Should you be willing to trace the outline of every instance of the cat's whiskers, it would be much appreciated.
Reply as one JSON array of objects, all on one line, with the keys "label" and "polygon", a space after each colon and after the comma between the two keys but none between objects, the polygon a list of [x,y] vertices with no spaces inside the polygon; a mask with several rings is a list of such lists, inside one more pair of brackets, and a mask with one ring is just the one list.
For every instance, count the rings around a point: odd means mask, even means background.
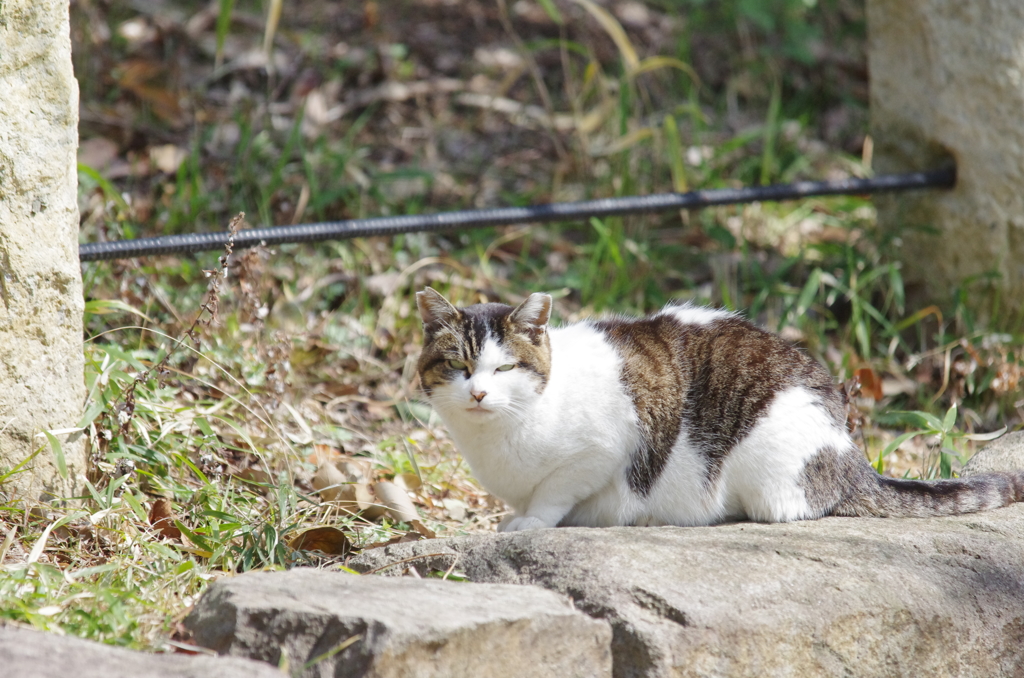
[{"label": "cat's whiskers", "polygon": [[447,393],[436,391],[431,398],[432,403],[436,409],[453,409],[451,410],[461,409],[470,404],[469,398],[464,398],[456,394]]},{"label": "cat's whiskers", "polygon": [[516,424],[520,424],[525,421],[531,410],[528,404],[516,401],[515,399],[510,399],[498,412],[502,417],[507,419]]},{"label": "cat's whiskers", "polygon": [[431,398],[433,407],[441,412],[449,412],[454,415],[461,416],[463,412],[477,410],[481,413],[490,413],[506,420],[515,415],[515,421],[522,420],[521,406],[512,404],[512,401],[495,405],[486,401],[478,405],[475,400],[457,393],[450,393],[436,392]]}]

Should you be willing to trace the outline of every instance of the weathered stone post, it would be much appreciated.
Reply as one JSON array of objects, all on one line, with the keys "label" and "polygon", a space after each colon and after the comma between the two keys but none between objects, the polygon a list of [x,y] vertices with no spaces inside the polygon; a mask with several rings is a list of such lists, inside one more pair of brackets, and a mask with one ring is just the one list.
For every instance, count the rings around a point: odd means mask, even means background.
[{"label": "weathered stone post", "polygon": [[80,436],[61,436],[68,467],[66,481],[57,471],[54,455],[40,431],[74,427],[81,414],[84,394],[82,340],[83,299],[77,249],[78,218],[76,165],[78,109],[78,87],[72,71],[68,0],[0,0],[0,476],[4,475],[42,446],[42,450],[0,487],[0,504],[13,498],[37,499],[67,496],[76,490],[77,480],[84,470],[84,450]]},{"label": "weathered stone post", "polygon": [[1024,1],[1013,0],[868,0],[870,99],[875,168],[880,173],[925,169],[956,161],[959,183],[953,191],[904,194],[877,200],[881,226],[903,231],[901,251],[905,277],[919,296],[946,302],[952,290],[969,278],[995,272],[999,277],[990,285],[971,285],[971,303],[980,314],[989,315],[994,294],[1001,298],[1000,312],[1024,310]]}]

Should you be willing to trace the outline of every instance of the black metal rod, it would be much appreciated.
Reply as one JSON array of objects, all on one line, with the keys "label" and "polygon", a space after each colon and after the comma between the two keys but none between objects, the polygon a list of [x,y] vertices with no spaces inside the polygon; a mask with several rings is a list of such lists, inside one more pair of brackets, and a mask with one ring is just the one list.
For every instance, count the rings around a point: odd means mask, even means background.
[{"label": "black metal rod", "polygon": [[[887,175],[866,179],[849,179],[834,181],[800,182],[784,185],[694,191],[683,194],[671,193],[530,206],[456,211],[433,214],[373,218],[243,230],[234,235],[234,249],[265,245],[322,241],[419,232],[432,232],[515,224],[566,221],[639,213],[647,213],[764,201],[779,201],[831,195],[854,195],[931,188],[952,188],[956,182],[955,168],[914,173]],[[81,244],[79,257],[82,262],[154,255],[189,253],[224,249],[229,239],[229,232],[174,235],[140,239]]]}]

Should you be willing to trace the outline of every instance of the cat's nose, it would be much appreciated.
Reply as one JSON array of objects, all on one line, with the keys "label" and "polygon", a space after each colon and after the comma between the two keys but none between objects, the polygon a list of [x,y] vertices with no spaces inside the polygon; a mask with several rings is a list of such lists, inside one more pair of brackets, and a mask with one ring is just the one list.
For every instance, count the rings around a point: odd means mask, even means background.
[{"label": "cat's nose", "polygon": [[471,395],[478,403],[482,401],[487,394],[487,391],[471,391]]}]

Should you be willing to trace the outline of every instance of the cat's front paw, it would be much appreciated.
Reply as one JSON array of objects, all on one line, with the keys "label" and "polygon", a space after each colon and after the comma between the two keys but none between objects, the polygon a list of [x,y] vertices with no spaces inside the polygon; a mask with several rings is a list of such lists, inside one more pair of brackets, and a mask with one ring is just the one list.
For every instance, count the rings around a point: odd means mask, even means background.
[{"label": "cat's front paw", "polygon": [[548,528],[549,526],[542,520],[538,518],[530,516],[519,516],[499,526],[499,531],[508,532]]}]

